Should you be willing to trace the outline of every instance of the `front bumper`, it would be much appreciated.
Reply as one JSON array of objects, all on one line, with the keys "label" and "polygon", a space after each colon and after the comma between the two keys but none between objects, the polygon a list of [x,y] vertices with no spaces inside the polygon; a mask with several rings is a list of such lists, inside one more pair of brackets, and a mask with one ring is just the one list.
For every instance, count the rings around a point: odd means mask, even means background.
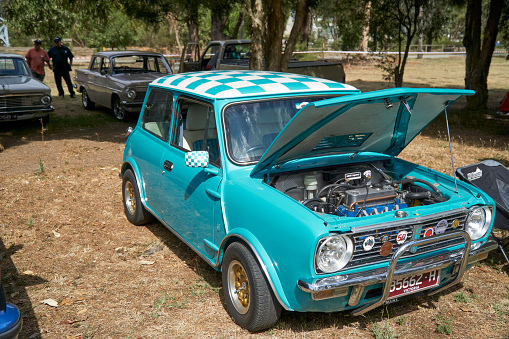
[{"label": "front bumper", "polygon": [[[489,239],[479,245],[475,244],[475,248],[471,250],[471,239],[466,231],[455,231],[450,233],[412,241],[400,247],[398,251],[393,254],[389,262],[389,267],[350,274],[331,276],[310,281],[298,280],[298,285],[301,290],[311,294],[313,299],[319,292],[332,291],[329,295],[338,296],[347,294],[347,290],[351,287],[348,306],[357,306],[366,286],[384,283],[383,292],[380,299],[364,306],[356,308],[351,313],[356,316],[363,314],[387,302],[392,281],[425,272],[449,267],[453,267],[452,273],[457,275],[448,283],[429,290],[428,294],[435,294],[460,282],[466,269],[470,265],[487,257],[488,252],[497,248],[497,244],[494,240]],[[413,247],[442,241],[463,236],[465,240],[465,248],[444,254],[398,263],[403,254]]]},{"label": "front bumper", "polygon": [[130,112],[140,112],[143,104],[143,101],[127,101],[123,100],[122,103],[122,105],[125,111]]},{"label": "front bumper", "polygon": [[12,109],[0,111],[0,122],[7,121],[13,121],[26,120],[40,118],[48,116],[50,112],[54,111],[54,106],[50,106],[45,108],[29,109]]}]

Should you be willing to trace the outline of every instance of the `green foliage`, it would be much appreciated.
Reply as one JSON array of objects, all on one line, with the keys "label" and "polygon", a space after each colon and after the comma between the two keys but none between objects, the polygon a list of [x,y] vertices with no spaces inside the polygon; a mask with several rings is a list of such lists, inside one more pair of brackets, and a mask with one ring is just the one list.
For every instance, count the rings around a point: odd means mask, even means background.
[{"label": "green foliage", "polygon": [[382,324],[378,323],[375,323],[372,328],[372,331],[376,339],[393,339],[397,337],[397,335],[395,329],[391,328],[389,324],[387,322]]},{"label": "green foliage", "polygon": [[452,331],[452,324],[453,316],[448,319],[442,314],[440,312],[435,316],[435,320],[437,321],[437,332],[441,334],[451,335]]},{"label": "green foliage", "polygon": [[455,295],[454,294],[454,299],[456,302],[469,303],[472,301],[463,291],[462,291]]}]

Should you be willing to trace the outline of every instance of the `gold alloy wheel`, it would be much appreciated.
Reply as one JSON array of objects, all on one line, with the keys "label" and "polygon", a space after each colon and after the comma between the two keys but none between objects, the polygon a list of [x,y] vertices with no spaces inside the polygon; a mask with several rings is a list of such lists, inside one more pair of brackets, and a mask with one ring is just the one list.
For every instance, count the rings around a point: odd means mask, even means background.
[{"label": "gold alloy wheel", "polygon": [[134,188],[132,184],[128,179],[125,184],[124,192],[125,200],[125,204],[127,208],[127,209],[131,215],[134,215],[136,211],[136,203],[135,192]]},{"label": "gold alloy wheel", "polygon": [[239,313],[244,314],[248,312],[250,304],[250,288],[248,279],[244,268],[240,262],[234,259],[230,264],[228,268],[228,292],[231,299],[235,308]]}]

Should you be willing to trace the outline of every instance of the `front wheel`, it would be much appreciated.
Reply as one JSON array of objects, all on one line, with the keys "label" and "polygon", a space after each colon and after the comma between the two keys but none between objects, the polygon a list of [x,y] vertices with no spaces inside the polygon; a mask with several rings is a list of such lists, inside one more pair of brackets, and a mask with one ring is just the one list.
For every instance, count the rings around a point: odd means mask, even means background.
[{"label": "front wheel", "polygon": [[274,297],[270,287],[257,261],[252,254],[249,249],[240,243],[234,243],[227,248],[224,256],[222,266],[222,283],[224,296],[228,311],[236,323],[247,330],[253,332],[264,330],[273,326],[278,319],[281,313],[281,306]]},{"label": "front wheel", "polygon": [[124,206],[124,210],[126,217],[132,224],[137,225],[144,225],[150,222],[153,218],[151,214],[144,207],[141,202],[141,197],[137,183],[134,175],[131,170],[126,170],[123,176],[122,189],[122,194]]},{"label": "front wheel", "polygon": [[119,97],[115,97],[112,104],[114,116],[119,120],[126,121],[129,119],[128,114],[122,104]]}]

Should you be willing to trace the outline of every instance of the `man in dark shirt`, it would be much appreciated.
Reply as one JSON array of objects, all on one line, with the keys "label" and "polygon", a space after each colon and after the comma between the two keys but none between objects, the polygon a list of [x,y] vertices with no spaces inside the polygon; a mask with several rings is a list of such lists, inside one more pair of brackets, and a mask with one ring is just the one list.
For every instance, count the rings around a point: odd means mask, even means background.
[{"label": "man in dark shirt", "polygon": [[52,61],[53,65],[53,69],[55,81],[59,94],[60,98],[64,99],[64,91],[62,85],[62,77],[67,85],[68,90],[72,99],[76,97],[72,84],[71,80],[70,75],[71,68],[74,56],[68,47],[62,45],[61,38],[59,37],[55,37],[54,40],[55,45],[49,49],[48,54],[49,57]]}]

